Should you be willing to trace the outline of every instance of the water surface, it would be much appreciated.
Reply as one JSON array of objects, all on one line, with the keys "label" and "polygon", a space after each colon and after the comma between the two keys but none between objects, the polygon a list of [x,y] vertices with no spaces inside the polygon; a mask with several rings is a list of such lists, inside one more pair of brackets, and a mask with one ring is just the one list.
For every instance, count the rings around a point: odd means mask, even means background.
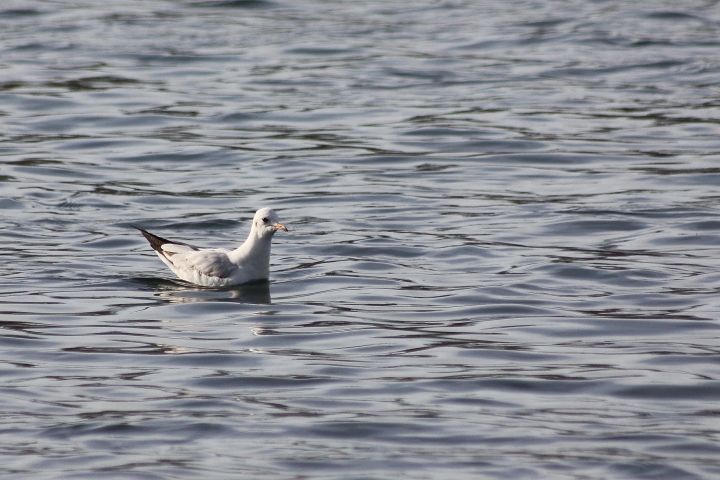
[{"label": "water surface", "polygon": [[[713,2],[532,1],[512,3],[447,1],[393,2],[122,0],[114,3],[11,0],[0,7],[0,251],[4,273],[0,281],[0,471],[4,478],[386,478],[711,479],[720,475],[720,186],[720,8]],[[271,205],[291,231],[275,237],[270,282],[224,290],[199,289],[174,280],[131,223],[170,238],[207,246],[234,246],[244,240],[255,209]]]}]

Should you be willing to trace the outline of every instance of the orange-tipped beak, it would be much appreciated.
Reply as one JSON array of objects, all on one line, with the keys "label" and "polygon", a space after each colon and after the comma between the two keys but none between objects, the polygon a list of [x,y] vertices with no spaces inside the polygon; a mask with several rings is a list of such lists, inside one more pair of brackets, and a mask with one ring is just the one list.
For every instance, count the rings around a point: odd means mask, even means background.
[{"label": "orange-tipped beak", "polygon": [[275,228],[277,229],[275,230],[282,230],[288,232],[289,230],[284,225],[280,223],[277,223],[272,226]]}]

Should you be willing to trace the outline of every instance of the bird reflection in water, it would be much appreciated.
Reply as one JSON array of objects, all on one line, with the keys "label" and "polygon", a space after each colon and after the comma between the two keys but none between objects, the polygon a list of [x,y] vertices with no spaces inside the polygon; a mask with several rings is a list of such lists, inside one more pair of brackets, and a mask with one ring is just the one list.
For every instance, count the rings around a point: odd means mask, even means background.
[{"label": "bird reflection in water", "polygon": [[228,302],[250,304],[267,305],[272,304],[268,280],[249,283],[238,286],[223,288],[200,288],[185,282],[164,280],[160,281],[154,280],[150,286],[152,290],[160,291],[155,296],[172,303],[221,302]]}]

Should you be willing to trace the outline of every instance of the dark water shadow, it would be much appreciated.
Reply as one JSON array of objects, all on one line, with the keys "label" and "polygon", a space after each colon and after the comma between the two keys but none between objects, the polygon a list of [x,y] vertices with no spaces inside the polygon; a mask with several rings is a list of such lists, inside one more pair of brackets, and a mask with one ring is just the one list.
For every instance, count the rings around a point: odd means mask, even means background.
[{"label": "dark water shadow", "polygon": [[270,283],[266,281],[261,281],[225,288],[203,288],[184,282],[151,277],[135,277],[130,280],[136,284],[140,284],[144,290],[156,292],[155,296],[172,303],[217,302],[227,302],[266,305],[271,304]]},{"label": "dark water shadow", "polygon": [[263,0],[224,0],[214,1],[210,1],[190,2],[188,6],[199,8],[215,8],[238,9],[261,9],[270,8],[275,6],[274,2]]}]

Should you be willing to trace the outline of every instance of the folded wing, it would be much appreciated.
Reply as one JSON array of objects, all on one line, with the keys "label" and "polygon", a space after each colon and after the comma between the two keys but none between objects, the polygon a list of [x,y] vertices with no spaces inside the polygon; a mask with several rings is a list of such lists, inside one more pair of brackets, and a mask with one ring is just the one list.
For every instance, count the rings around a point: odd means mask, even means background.
[{"label": "folded wing", "polygon": [[214,249],[201,249],[185,243],[170,241],[139,228],[135,226],[143,234],[153,248],[168,266],[173,266],[180,271],[190,273],[194,271],[209,277],[228,278],[238,267],[230,261],[226,251]]},{"label": "folded wing", "polygon": [[165,244],[162,249],[166,253],[166,257],[177,269],[188,271],[194,271],[210,277],[227,278],[239,267],[230,261],[226,251],[218,250],[178,251],[187,247],[181,245],[169,244]]}]

